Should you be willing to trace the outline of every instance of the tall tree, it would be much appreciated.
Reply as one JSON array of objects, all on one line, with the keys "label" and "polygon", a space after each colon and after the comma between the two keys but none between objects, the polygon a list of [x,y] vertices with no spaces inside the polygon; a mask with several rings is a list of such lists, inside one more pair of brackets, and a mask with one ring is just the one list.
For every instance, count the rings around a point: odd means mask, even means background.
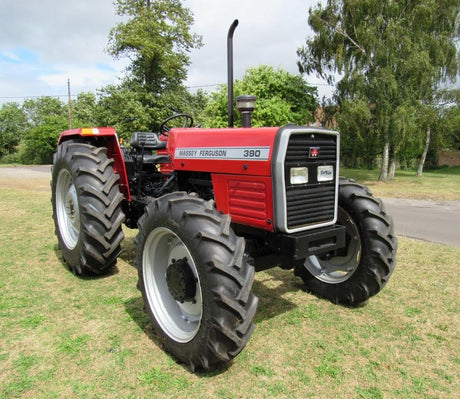
[{"label": "tall tree", "polygon": [[59,98],[49,97],[41,97],[34,99],[29,99],[23,102],[22,108],[26,116],[29,128],[34,128],[39,126],[44,123],[46,118],[50,116],[67,116],[67,109],[63,103],[61,102]]},{"label": "tall tree", "polygon": [[[118,90],[117,96],[122,96],[129,92],[137,92],[135,102],[142,106],[135,115],[123,115],[124,119],[142,118],[147,117],[148,128],[154,128],[161,120],[175,111],[182,111],[184,104],[182,98],[186,96],[186,90],[183,85],[190,62],[189,54],[191,50],[201,46],[201,38],[190,30],[193,20],[192,12],[182,5],[180,0],[116,0],[117,13],[128,19],[112,29],[109,36],[108,52],[115,58],[127,57],[130,61],[125,78],[119,86],[109,87],[108,92],[113,93]],[[106,98],[109,93],[102,93]]]},{"label": "tall tree", "polygon": [[[360,134],[367,140],[379,141],[382,158],[380,179],[386,181],[389,168],[403,148],[405,133],[412,131],[413,118],[400,118],[407,111],[420,110],[432,103],[442,83],[455,80],[458,71],[456,41],[459,37],[458,17],[460,6],[457,0],[327,0],[326,6],[318,5],[309,11],[309,23],[315,34],[307,40],[306,46],[298,50],[300,71],[310,73],[314,72],[331,82],[340,75],[336,95],[343,111],[350,107],[345,105],[358,101],[367,103],[372,120],[367,128],[363,128]],[[429,127],[422,131],[419,124],[417,132],[425,137]],[[404,120],[409,124],[405,127]]]},{"label": "tall tree", "polygon": [[45,116],[43,123],[26,131],[23,140],[23,145],[20,152],[20,157],[23,164],[51,164],[53,161],[53,154],[56,150],[56,147],[60,132],[68,129],[68,120],[66,116],[48,115],[50,116]]},{"label": "tall tree", "polygon": [[26,125],[26,118],[24,113],[17,103],[5,103],[0,109],[0,157],[15,152],[16,148],[19,143],[24,129]]},{"label": "tall tree", "polygon": [[72,108],[73,125],[76,127],[84,127],[97,126],[99,123],[97,112],[97,105],[96,96],[91,92],[82,92],[78,94],[76,99],[72,101]]},{"label": "tall tree", "polygon": [[52,163],[52,155],[55,149],[60,132],[68,128],[67,107],[58,98],[48,97],[25,100],[21,108],[26,118],[26,125],[21,138],[21,144],[19,153],[19,157],[22,163],[31,164]]},{"label": "tall tree", "polygon": [[[256,108],[251,119],[253,126],[278,126],[290,123],[307,124],[314,121],[313,115],[317,105],[317,89],[308,85],[300,75],[294,75],[281,69],[275,69],[269,66],[263,65],[256,68],[249,68],[241,80],[235,81],[234,90],[236,96],[245,94],[256,95]],[[211,127],[227,127],[227,86],[223,85],[220,90],[212,94],[205,110],[205,125]],[[235,125],[241,124],[241,117],[237,111],[235,117]]]}]

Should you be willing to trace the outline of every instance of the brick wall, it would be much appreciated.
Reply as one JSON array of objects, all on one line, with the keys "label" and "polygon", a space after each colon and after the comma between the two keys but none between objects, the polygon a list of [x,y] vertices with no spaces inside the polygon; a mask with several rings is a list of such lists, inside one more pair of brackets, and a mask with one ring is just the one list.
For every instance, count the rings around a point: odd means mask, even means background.
[{"label": "brick wall", "polygon": [[438,166],[460,166],[460,151],[456,151],[452,150],[453,151],[439,151],[438,156]]}]

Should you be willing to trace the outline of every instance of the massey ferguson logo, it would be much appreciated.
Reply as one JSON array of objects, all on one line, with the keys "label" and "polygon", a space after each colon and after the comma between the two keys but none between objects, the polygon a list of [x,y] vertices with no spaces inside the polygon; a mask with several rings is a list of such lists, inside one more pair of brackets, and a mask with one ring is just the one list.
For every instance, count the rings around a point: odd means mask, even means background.
[{"label": "massey ferguson logo", "polygon": [[317,158],[319,157],[320,149],[319,147],[310,147],[309,150],[309,158]]}]

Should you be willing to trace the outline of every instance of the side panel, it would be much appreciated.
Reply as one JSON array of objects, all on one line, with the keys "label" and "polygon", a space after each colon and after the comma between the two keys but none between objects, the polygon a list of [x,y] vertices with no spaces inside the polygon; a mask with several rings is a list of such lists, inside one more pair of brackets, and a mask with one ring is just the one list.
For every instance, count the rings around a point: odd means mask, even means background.
[{"label": "side panel", "polygon": [[270,231],[274,230],[273,217],[273,199],[272,180],[270,177],[252,176],[247,176],[223,174],[212,174],[212,180],[214,191],[217,210],[225,214],[230,214],[233,222],[251,226]]},{"label": "side panel", "polygon": [[58,144],[68,140],[78,138],[86,139],[91,142],[95,139],[102,140],[107,148],[109,158],[114,158],[114,170],[120,177],[119,184],[120,192],[124,195],[126,200],[131,201],[128,179],[124,160],[117,135],[115,129],[111,128],[81,128],[64,131],[61,134],[58,141]]},{"label": "side panel", "polygon": [[168,145],[168,152],[175,170],[245,175],[260,176],[271,176],[271,159],[274,140],[278,128],[242,128],[240,129],[172,129],[169,136]]}]

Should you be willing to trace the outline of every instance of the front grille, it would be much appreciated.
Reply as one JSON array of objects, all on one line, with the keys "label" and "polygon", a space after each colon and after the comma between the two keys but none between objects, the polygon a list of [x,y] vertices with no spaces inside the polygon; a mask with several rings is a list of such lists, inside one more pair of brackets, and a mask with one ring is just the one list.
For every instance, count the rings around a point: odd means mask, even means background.
[{"label": "front grille", "polygon": [[[337,171],[337,136],[328,134],[314,133],[292,134],[289,139],[285,159],[285,177],[287,228],[294,229],[310,225],[325,223],[333,221],[335,210],[335,178]],[[291,167],[308,167],[308,183],[301,185],[290,185],[290,171]],[[317,167],[332,164],[334,172],[334,180],[320,183],[317,178]],[[311,155],[317,151],[317,157]]]}]

